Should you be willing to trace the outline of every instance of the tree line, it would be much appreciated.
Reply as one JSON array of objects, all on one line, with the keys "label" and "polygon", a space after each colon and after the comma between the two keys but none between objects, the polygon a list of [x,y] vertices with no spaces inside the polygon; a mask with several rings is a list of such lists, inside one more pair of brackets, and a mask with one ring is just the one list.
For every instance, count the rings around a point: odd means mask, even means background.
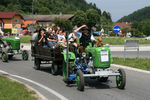
[{"label": "tree line", "polygon": [[[73,14],[75,15],[73,19],[71,21],[73,26],[77,25],[78,26],[85,24],[87,24],[89,27],[90,28],[93,26],[97,27],[98,31],[99,30],[103,27],[108,25],[108,24],[112,23],[111,16],[112,15],[108,12],[104,11],[103,12],[98,8],[97,8],[96,4],[92,3],[89,3],[89,4],[84,0],[0,0],[0,11],[15,11],[23,15],[32,14],[52,14]],[[55,20],[56,23],[61,22],[61,21],[65,23],[65,24],[68,23],[63,20],[57,19],[59,20]],[[67,28],[71,28],[70,26]]]},{"label": "tree line", "polygon": [[146,7],[136,11],[131,14],[127,16],[122,17],[119,21],[118,19],[118,22],[130,22],[139,21],[143,21],[147,19],[150,19],[150,12],[149,14],[150,10],[150,6],[148,7]]}]

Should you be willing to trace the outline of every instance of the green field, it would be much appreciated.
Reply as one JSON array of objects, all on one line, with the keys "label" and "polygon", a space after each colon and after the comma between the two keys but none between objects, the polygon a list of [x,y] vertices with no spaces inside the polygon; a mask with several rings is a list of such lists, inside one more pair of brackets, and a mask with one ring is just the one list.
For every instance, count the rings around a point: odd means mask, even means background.
[{"label": "green field", "polygon": [[[125,40],[130,39],[135,39],[139,40],[140,44],[150,44],[150,40],[146,40],[143,38],[134,38],[120,37],[103,37],[102,40],[103,44],[117,45],[123,45]],[[21,41],[21,43],[30,43],[30,41],[32,38],[32,36],[23,36],[19,37]],[[97,37],[96,36],[96,38],[97,38]]]},{"label": "green field", "polygon": [[143,38],[135,38],[121,37],[104,37],[103,36],[102,41],[104,44],[117,45],[123,45],[125,40],[132,39],[134,39],[139,40],[140,44],[150,44],[150,40],[146,40]]},{"label": "green field", "polygon": [[35,92],[28,89],[22,84],[18,83],[7,78],[6,77],[0,76],[0,100],[38,100],[38,98],[33,95],[37,94]]},{"label": "green field", "polygon": [[32,40],[32,36],[23,36],[19,37],[21,42],[22,43],[30,43],[30,40]]},{"label": "green field", "polygon": [[125,62],[124,59],[125,58],[120,58],[114,57],[113,60],[113,64],[116,64],[128,66],[135,68],[146,70],[150,71],[150,59],[148,58],[137,58],[139,59],[133,58],[126,58]]}]

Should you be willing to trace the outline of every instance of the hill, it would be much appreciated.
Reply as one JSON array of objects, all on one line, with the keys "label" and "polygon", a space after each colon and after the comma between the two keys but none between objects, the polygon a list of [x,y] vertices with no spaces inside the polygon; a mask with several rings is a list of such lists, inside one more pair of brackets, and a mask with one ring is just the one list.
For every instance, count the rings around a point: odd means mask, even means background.
[{"label": "hill", "polygon": [[101,10],[96,7],[96,5],[91,3],[89,4],[84,0],[0,0],[0,11],[16,11],[24,15],[28,14],[32,14],[32,12],[35,14],[61,14],[59,13],[66,14],[71,14],[78,10],[86,11],[86,10],[91,8],[96,9],[99,13],[101,16]]},{"label": "hill", "polygon": [[127,16],[122,17],[119,21],[118,19],[118,22],[130,22],[139,21],[143,21],[147,19],[150,19],[150,6],[148,7],[146,7],[138,10]]}]

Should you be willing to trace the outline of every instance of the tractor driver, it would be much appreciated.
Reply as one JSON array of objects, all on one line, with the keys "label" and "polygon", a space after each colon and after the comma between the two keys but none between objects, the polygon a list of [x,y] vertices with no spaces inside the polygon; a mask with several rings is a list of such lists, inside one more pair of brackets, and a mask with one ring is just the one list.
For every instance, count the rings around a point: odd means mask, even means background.
[{"label": "tractor driver", "polygon": [[[74,31],[79,39],[80,43],[80,45],[79,49],[80,53],[81,53],[85,52],[85,48],[89,45],[90,42],[96,42],[96,41],[93,35],[91,35],[89,30],[87,26],[85,25],[83,25],[78,28],[74,30]],[[79,31],[82,29],[82,32]]]}]

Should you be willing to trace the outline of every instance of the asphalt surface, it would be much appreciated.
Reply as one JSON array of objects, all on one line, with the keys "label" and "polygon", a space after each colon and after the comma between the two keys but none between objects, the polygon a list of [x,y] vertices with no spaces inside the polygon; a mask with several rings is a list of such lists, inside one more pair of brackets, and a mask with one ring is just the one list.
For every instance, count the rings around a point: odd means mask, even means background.
[{"label": "asphalt surface", "polygon": [[[60,75],[54,76],[50,74],[50,66],[52,65],[42,65],[42,67],[40,71],[34,70],[33,67],[33,61],[31,61],[31,57],[28,61],[22,61],[20,56],[18,56],[14,58],[7,63],[3,63],[0,59],[0,70],[2,70],[12,74],[27,78],[45,86],[57,92],[65,97],[69,100],[150,100],[150,74],[145,74],[147,73],[132,71],[128,70],[124,70],[126,71],[127,79],[126,88],[123,90],[118,89],[116,86],[115,77],[110,77],[108,81],[106,83],[102,83],[96,80],[92,79],[86,79],[86,82],[85,91],[83,92],[78,91],[76,85],[66,86],[66,84],[62,81],[63,77]],[[54,95],[46,90],[30,82],[11,76],[12,77],[31,86],[37,90],[50,100],[59,100],[59,98]],[[117,69],[116,67],[112,66],[113,69]]]},{"label": "asphalt surface", "polygon": [[[134,58],[138,56],[137,51],[127,51],[126,54],[126,58]],[[142,58],[150,58],[150,51],[140,51],[139,53],[139,57]],[[124,55],[124,51],[111,51],[112,56],[115,57],[122,57],[123,59]]]}]

